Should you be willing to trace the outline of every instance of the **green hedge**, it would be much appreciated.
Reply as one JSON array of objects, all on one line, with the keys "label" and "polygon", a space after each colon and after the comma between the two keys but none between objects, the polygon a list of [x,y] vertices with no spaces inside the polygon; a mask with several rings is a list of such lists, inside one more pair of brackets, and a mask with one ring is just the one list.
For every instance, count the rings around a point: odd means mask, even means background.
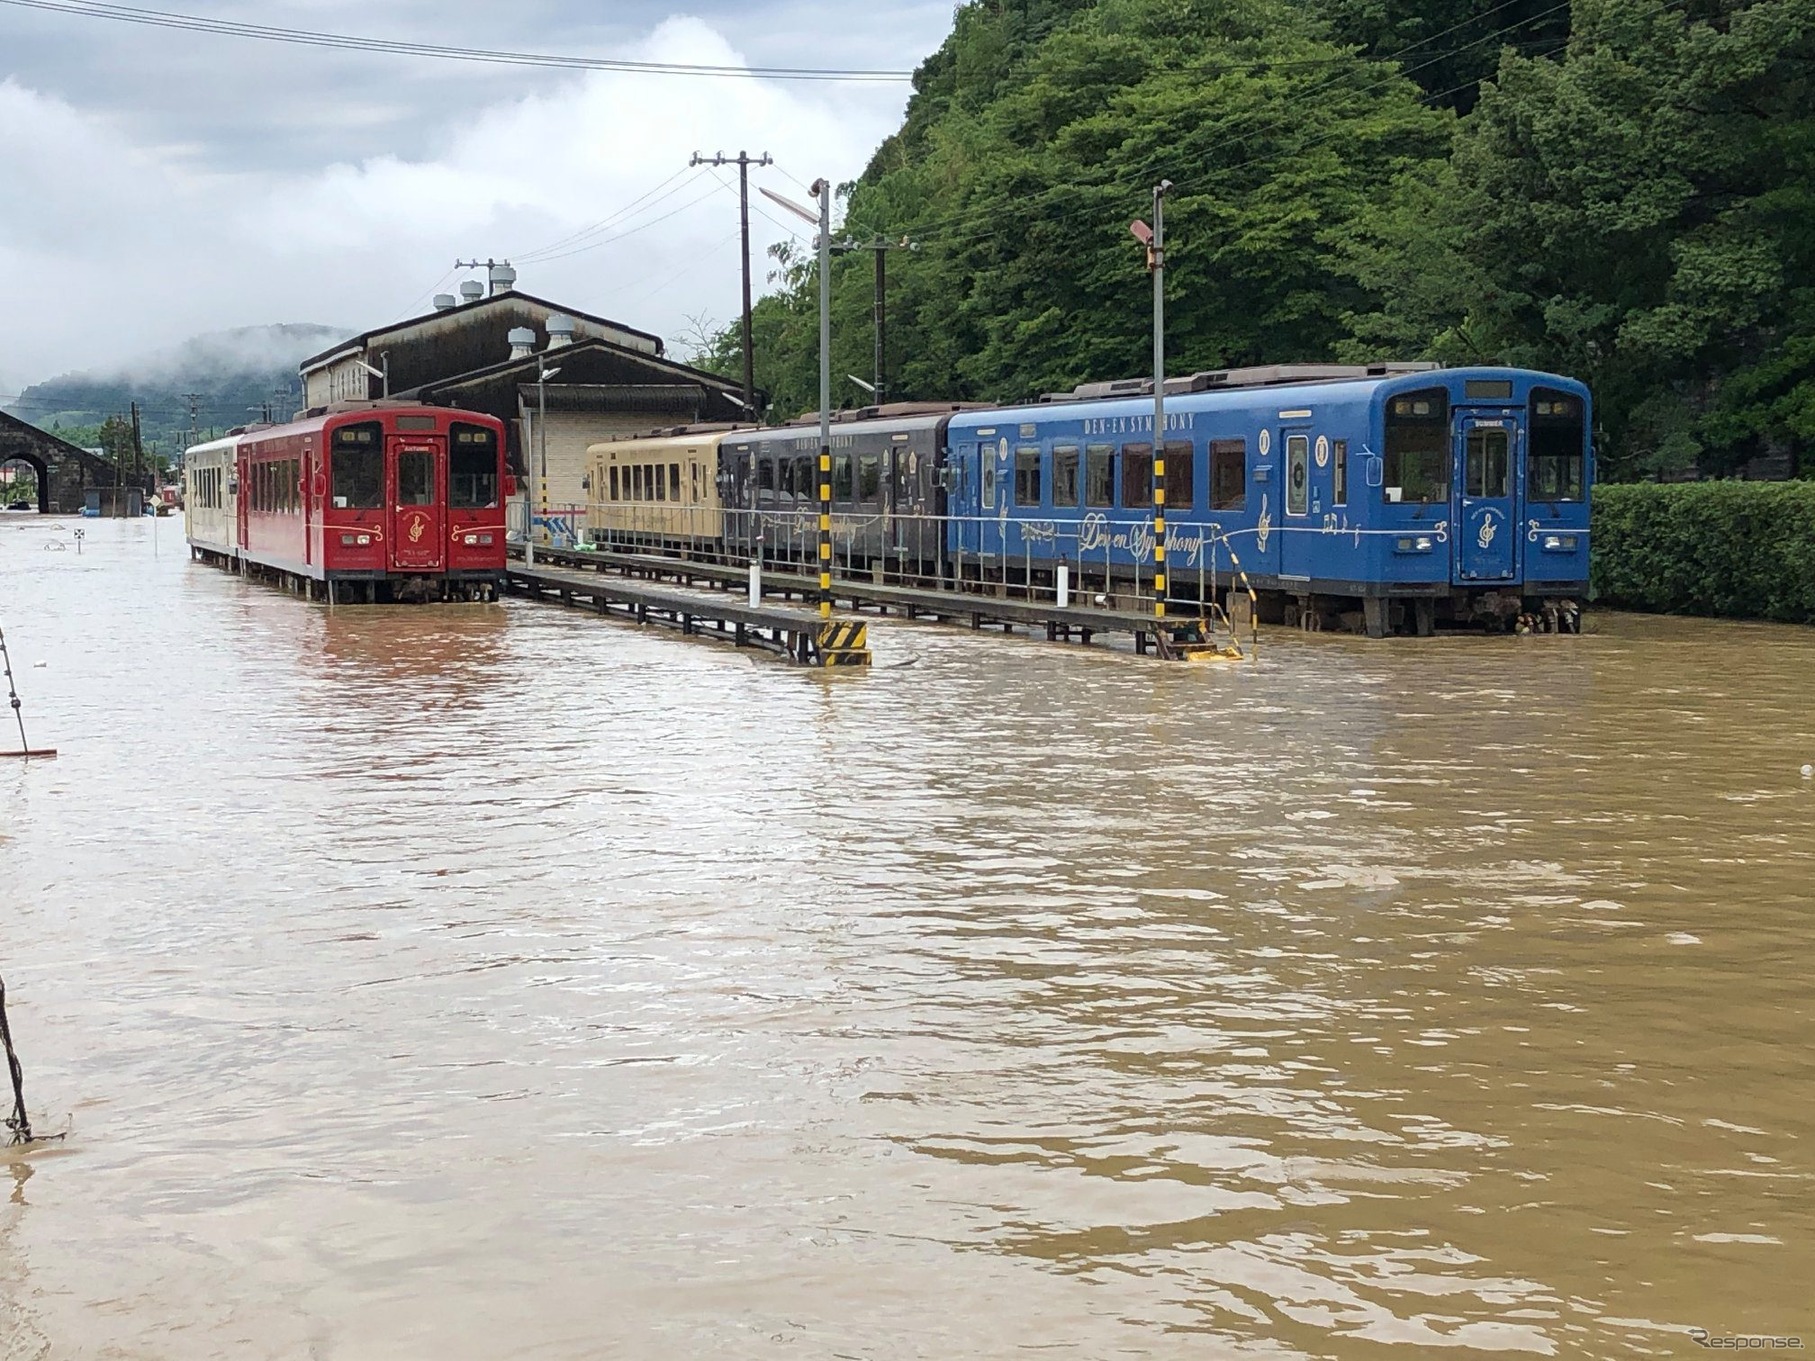
[{"label": "green hedge", "polygon": [[1648,611],[1815,623],[1815,482],[1716,482],[1598,485],[1592,493],[1592,589],[1597,602]]}]

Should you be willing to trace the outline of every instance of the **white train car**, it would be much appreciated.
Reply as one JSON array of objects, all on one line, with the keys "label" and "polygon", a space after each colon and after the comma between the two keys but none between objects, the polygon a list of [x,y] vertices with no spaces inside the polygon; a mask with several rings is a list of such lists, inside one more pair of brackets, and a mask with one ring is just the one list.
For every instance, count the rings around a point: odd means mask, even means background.
[{"label": "white train car", "polygon": [[185,509],[186,535],[194,555],[201,558],[234,559],[239,555],[237,455],[241,437],[234,435],[189,447],[185,454]]}]

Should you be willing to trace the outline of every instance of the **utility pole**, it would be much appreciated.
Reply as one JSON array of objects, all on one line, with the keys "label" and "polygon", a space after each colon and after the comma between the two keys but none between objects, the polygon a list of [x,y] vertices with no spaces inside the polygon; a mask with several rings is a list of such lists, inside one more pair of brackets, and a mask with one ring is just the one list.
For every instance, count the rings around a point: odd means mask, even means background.
[{"label": "utility pole", "polygon": [[831,212],[832,186],[829,180],[820,177],[809,189],[818,201],[817,217],[808,209],[764,187],[761,193],[803,220],[816,223],[820,313],[819,320],[820,440],[818,490],[819,518],[818,548],[819,568],[819,613],[822,621],[830,621],[832,609],[832,462],[830,440],[831,400],[830,359],[831,340],[830,303]]},{"label": "utility pole", "polygon": [[1151,228],[1138,220],[1130,225],[1131,232],[1147,249],[1147,266],[1153,277],[1153,374],[1154,428],[1152,454],[1152,513],[1154,548],[1154,612],[1157,619],[1166,615],[1165,513],[1166,491],[1165,444],[1165,296],[1164,292],[1165,260],[1163,207],[1166,193],[1173,187],[1171,181],[1163,180],[1153,190],[1153,224]]},{"label": "utility pole", "polygon": [[189,425],[189,444],[193,445],[200,442],[198,425],[199,415],[199,404],[203,395],[199,393],[191,392],[183,394],[188,405]]},{"label": "utility pole", "polygon": [[873,387],[876,405],[886,402],[886,259],[889,251],[900,250],[917,251],[920,245],[904,237],[897,241],[886,241],[877,236],[865,244],[847,240],[840,243],[839,250],[848,252],[865,251],[873,252],[874,268],[873,332],[874,338]]},{"label": "utility pole", "polygon": [[135,401],[130,404],[133,447],[133,478],[135,485],[139,482],[143,458],[143,449],[141,433],[141,419],[138,405]]},{"label": "utility pole", "polygon": [[690,162],[690,167],[738,165],[739,171],[740,221],[741,225],[743,400],[748,417],[756,418],[751,314],[752,308],[752,288],[748,188],[748,172],[751,165],[765,167],[774,163],[766,151],[758,158],[752,158],[741,150],[735,158],[728,158],[721,151],[709,160],[696,151]]},{"label": "utility pole", "polygon": [[830,440],[830,361],[831,339],[830,317],[831,299],[830,277],[832,184],[828,179],[819,178],[812,187],[819,200],[818,262],[820,306],[820,425],[819,524],[818,547],[820,577],[819,614],[822,622],[831,619],[833,551],[831,527],[832,489],[832,462]]}]

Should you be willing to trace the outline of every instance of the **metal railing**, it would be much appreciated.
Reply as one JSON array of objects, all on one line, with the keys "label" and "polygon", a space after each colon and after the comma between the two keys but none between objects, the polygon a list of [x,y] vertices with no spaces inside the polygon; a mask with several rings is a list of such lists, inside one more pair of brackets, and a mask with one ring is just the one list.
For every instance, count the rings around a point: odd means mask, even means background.
[{"label": "metal railing", "polygon": [[[834,578],[934,590],[955,590],[1069,606],[1152,612],[1152,531],[1150,518],[1136,512],[1120,518],[1093,511],[1078,521],[1027,521],[995,515],[961,516],[863,510],[832,515]],[[795,567],[808,572],[817,558],[817,508],[779,507],[749,510],[674,503],[592,503],[537,517],[538,542],[684,557],[733,566]],[[1235,590],[1253,598],[1233,539],[1255,534],[1252,528],[1226,532],[1218,522],[1175,517],[1168,520],[1166,606],[1195,615]],[[572,525],[573,544],[554,539]]]}]

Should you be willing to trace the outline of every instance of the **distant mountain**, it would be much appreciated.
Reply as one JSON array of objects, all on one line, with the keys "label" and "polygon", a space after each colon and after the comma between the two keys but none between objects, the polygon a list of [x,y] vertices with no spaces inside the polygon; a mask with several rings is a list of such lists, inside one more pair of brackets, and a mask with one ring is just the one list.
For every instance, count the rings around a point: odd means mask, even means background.
[{"label": "distant mountain", "polygon": [[[195,424],[204,438],[259,418],[267,405],[278,418],[286,418],[300,406],[298,367],[301,360],[354,333],[354,329],[308,324],[278,324],[241,328],[194,337],[173,348],[129,363],[112,373],[71,373],[28,387],[6,411],[36,425],[72,436],[83,436],[111,415],[127,416],[133,401],[139,403],[143,436],[148,449],[169,455],[188,443],[191,422],[190,394],[195,394]],[[76,443],[93,444],[93,438],[77,438]]]}]

